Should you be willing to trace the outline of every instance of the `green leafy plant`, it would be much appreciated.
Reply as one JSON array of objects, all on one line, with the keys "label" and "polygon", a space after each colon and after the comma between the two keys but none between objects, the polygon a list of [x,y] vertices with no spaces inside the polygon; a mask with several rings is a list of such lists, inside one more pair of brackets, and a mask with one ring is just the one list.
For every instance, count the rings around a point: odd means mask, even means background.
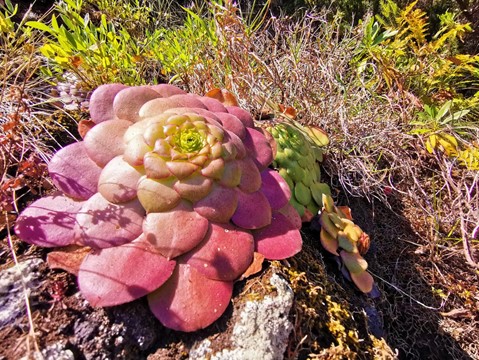
[{"label": "green leafy plant", "polygon": [[381,88],[383,82],[388,89],[392,88],[411,92],[421,99],[426,102],[434,101],[445,96],[459,100],[466,96],[462,93],[467,89],[479,89],[478,68],[478,56],[463,54],[458,54],[458,43],[466,33],[472,30],[470,25],[459,23],[455,14],[448,12],[440,15],[440,29],[432,36],[428,33],[429,27],[428,20],[425,12],[416,7],[417,2],[413,2],[402,9],[393,1],[389,0],[381,2],[381,10],[379,15],[371,18],[363,23],[364,35],[353,62],[359,75],[363,77],[367,86]]},{"label": "green leafy plant", "polygon": [[303,126],[296,122],[289,120],[266,126],[266,130],[270,132],[276,143],[276,153],[273,166],[286,181],[291,189],[292,194],[290,202],[295,208],[303,219],[309,221],[313,216],[317,215],[322,206],[322,194],[331,194],[329,186],[321,181],[319,164],[323,159],[324,148],[330,142],[325,132],[318,128],[314,127]]},{"label": "green leafy plant", "polygon": [[120,82],[128,84],[140,84],[158,81],[160,70],[158,64],[151,58],[149,50],[161,33],[161,29],[156,30],[152,33],[147,33],[144,38],[133,37],[127,29],[120,24],[117,25],[107,19],[107,15],[102,13],[97,21],[93,21],[88,14],[81,16],[83,0],[67,0],[56,5],[55,10],[58,15],[52,14],[49,24],[39,21],[30,21],[25,24],[31,27],[43,31],[47,34],[46,43],[39,49],[48,61],[47,74],[61,76],[66,72],[72,72],[82,84],[84,88],[91,89],[108,82]]},{"label": "green leafy plant", "polygon": [[467,134],[466,130],[473,129],[473,126],[462,121],[468,114],[470,110],[462,110],[451,113],[452,101],[447,101],[439,108],[433,105],[425,105],[423,111],[417,114],[418,120],[410,122],[417,127],[410,132],[414,134],[422,135],[426,137],[425,146],[427,151],[432,154],[437,150],[452,158],[456,158],[461,165],[472,170],[477,170],[479,164],[478,149],[475,145],[470,144],[460,137],[460,134]]},{"label": "green leafy plant", "polygon": [[464,110],[451,113],[450,111],[452,104],[452,100],[444,103],[442,107],[438,108],[433,105],[424,105],[424,110],[417,114],[418,119],[416,121],[412,121],[411,124],[417,127],[411,132],[414,134],[422,134],[427,136],[426,144],[426,148],[429,153],[433,153],[435,149],[440,149],[448,156],[457,156],[459,144],[454,136],[445,132],[449,129],[453,131],[456,130],[460,130],[461,127],[458,123],[459,120],[469,113],[469,110]]}]

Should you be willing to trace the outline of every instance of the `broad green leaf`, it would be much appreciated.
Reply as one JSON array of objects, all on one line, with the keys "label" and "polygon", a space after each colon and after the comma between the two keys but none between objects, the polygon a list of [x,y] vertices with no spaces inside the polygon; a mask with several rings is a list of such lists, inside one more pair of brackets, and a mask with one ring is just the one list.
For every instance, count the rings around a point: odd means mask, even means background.
[{"label": "broad green leaf", "polygon": [[45,24],[41,22],[37,21],[29,21],[25,23],[25,25],[30,27],[33,28],[50,33],[51,34],[55,34],[55,31]]},{"label": "broad green leaf", "polygon": [[443,120],[441,122],[442,125],[444,125],[454,120],[458,120],[466,115],[471,111],[469,110],[462,110],[457,112],[456,112],[451,115],[447,117]]},{"label": "broad green leaf", "polygon": [[452,101],[446,101],[448,102],[444,103],[442,107],[440,108],[435,117],[436,120],[438,120],[442,119],[449,110],[452,104]]},{"label": "broad green leaf", "polygon": [[55,14],[53,14],[51,20],[52,26],[55,32],[58,32],[59,31],[59,27]]},{"label": "broad green leaf", "polygon": [[15,15],[18,9],[18,4],[15,4],[15,6],[13,6],[10,0],[5,0],[5,4],[6,6],[8,11],[13,15]]}]

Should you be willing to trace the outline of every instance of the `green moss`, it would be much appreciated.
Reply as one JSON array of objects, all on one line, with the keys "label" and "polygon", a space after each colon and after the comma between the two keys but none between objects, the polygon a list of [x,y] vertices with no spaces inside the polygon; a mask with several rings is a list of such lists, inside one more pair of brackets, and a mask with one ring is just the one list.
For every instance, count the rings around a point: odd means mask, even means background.
[{"label": "green moss", "polygon": [[[292,311],[293,323],[295,327],[292,335],[288,357],[311,358],[345,359],[366,358],[374,359],[375,348],[379,343],[392,354],[388,346],[368,333],[366,325],[367,320],[352,299],[356,296],[352,290],[344,288],[330,277],[326,271],[321,255],[309,238],[304,240],[303,251],[288,261],[288,266],[278,262],[277,266],[281,269],[283,276],[289,280],[295,294],[295,301]],[[377,351],[383,354],[386,350]]]}]

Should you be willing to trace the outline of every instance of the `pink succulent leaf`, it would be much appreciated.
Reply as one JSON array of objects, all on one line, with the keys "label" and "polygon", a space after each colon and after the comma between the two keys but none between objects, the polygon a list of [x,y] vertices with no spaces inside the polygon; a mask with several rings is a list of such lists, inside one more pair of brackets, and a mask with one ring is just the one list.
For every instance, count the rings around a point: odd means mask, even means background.
[{"label": "pink succulent leaf", "polygon": [[194,173],[195,171],[199,169],[199,166],[187,161],[169,161],[165,163],[167,167],[170,172],[179,179],[183,179],[188,177]]},{"label": "pink succulent leaf", "polygon": [[292,256],[298,253],[302,247],[302,239],[299,230],[282,214],[274,211],[272,218],[271,224],[264,228],[254,231],[253,235],[255,239],[256,251],[264,255],[267,260],[281,260]]},{"label": "pink succulent leaf", "polygon": [[174,184],[174,188],[182,198],[188,200],[192,202],[196,202],[200,200],[206,196],[210,193],[213,185],[213,180],[205,177],[199,174],[195,174],[186,179],[180,180]]},{"label": "pink succulent leaf", "polygon": [[235,116],[231,114],[225,112],[223,113],[216,113],[216,115],[220,120],[223,125],[224,128],[234,133],[241,139],[245,138],[246,132],[245,127],[243,123]]},{"label": "pink succulent leaf", "polygon": [[115,97],[113,103],[113,109],[117,118],[134,122],[140,121],[139,112],[140,108],[148,101],[161,97],[160,94],[149,86],[137,86],[121,90]]},{"label": "pink succulent leaf", "polygon": [[159,114],[159,115],[147,118],[141,121],[134,123],[128,128],[123,137],[124,144],[126,144],[136,137],[145,135],[146,129],[150,126],[155,123],[161,122],[169,116],[165,114]]},{"label": "pink succulent leaf", "polygon": [[182,107],[178,108],[172,108],[165,111],[164,113],[167,114],[185,115],[190,116],[200,116],[204,117],[209,124],[221,127],[221,123],[219,119],[216,114],[203,108],[193,108]]},{"label": "pink succulent leaf", "polygon": [[164,326],[179,331],[190,332],[199,330],[208,326],[218,319],[224,312],[228,306],[232,295],[233,287],[233,282],[227,282],[209,279],[187,264],[178,264],[173,274],[164,285],[155,291],[148,295],[148,302],[151,310]]},{"label": "pink succulent leaf", "polygon": [[334,255],[339,256],[338,250],[339,246],[339,243],[337,237],[334,237],[327,232],[324,228],[321,228],[320,233],[320,242],[323,248],[330,253]]},{"label": "pink succulent leaf", "polygon": [[356,274],[366,271],[368,267],[367,261],[358,253],[351,252],[343,250],[341,250],[340,253],[341,258],[346,267],[351,274],[355,273]]},{"label": "pink succulent leaf", "polygon": [[262,181],[261,190],[267,198],[273,210],[278,210],[282,208],[288,204],[291,197],[291,191],[287,182],[283,179],[279,173],[271,169],[267,168],[261,172],[261,177]]},{"label": "pink succulent leaf", "polygon": [[132,166],[139,166],[143,165],[145,155],[149,152],[153,150],[152,148],[147,145],[143,136],[144,135],[138,135],[133,138],[126,144],[123,156],[124,160]]},{"label": "pink succulent leaf", "polygon": [[302,220],[297,211],[289,202],[288,204],[287,204],[278,211],[285,216],[298,230],[302,228]]},{"label": "pink succulent leaf", "polygon": [[89,158],[86,153],[83,142],[78,142],[69,145],[58,151],[52,158],[48,166],[49,172],[54,185],[68,196],[77,199],[85,200],[91,197],[97,190],[97,186],[100,174],[102,169]]},{"label": "pink succulent leaf", "polygon": [[201,174],[206,177],[215,179],[219,179],[223,176],[224,170],[225,162],[222,158],[218,158],[211,161],[201,170]]},{"label": "pink succulent leaf", "polygon": [[105,166],[100,175],[98,183],[98,190],[105,199],[113,203],[123,203],[135,199],[137,195],[137,183],[143,174],[135,168],[131,166],[123,160],[121,155],[116,157]]},{"label": "pink succulent leaf", "polygon": [[207,233],[209,226],[208,220],[201,216],[192,209],[192,205],[186,201],[182,201],[173,209],[169,211],[148,214],[143,224],[143,232],[147,240],[164,256],[170,260],[189,251],[199,244],[204,238]]},{"label": "pink succulent leaf", "polygon": [[254,126],[254,122],[252,117],[250,113],[247,111],[237,106],[226,106],[227,112],[235,116],[243,123],[245,127],[253,128]]},{"label": "pink succulent leaf", "polygon": [[259,191],[251,193],[245,193],[241,191],[238,191],[238,205],[236,211],[231,219],[233,223],[240,227],[247,229],[258,229],[270,225],[272,212],[268,200],[263,193]]},{"label": "pink succulent leaf", "polygon": [[168,260],[152,248],[142,236],[132,242],[112,248],[102,249],[87,255],[80,267],[78,278],[79,287],[82,295],[93,307],[112,306],[129,302],[139,298],[153,291],[165,283],[172,274],[177,263],[173,260]]},{"label": "pink succulent leaf", "polygon": [[143,158],[143,162],[145,173],[148,178],[161,179],[166,178],[172,176],[172,174],[167,165],[167,162],[159,155],[153,152],[147,152]]},{"label": "pink succulent leaf", "polygon": [[272,163],[273,159],[273,154],[271,146],[269,142],[264,135],[260,132],[251,128],[246,128],[246,135],[244,139],[244,146],[249,152],[252,157],[255,161],[260,171],[265,169]]},{"label": "pink succulent leaf", "polygon": [[168,97],[174,95],[178,95],[187,94],[185,91],[176,86],[169,84],[159,84],[157,85],[150,85],[149,87],[157,92],[162,96],[160,97]]},{"label": "pink succulent leaf", "polygon": [[116,94],[122,90],[127,88],[127,86],[120,84],[105,84],[100,86],[92,93],[89,104],[89,109],[91,117],[94,122],[98,124],[104,121],[111,120],[115,119],[113,108],[113,102]]},{"label": "pink succulent leaf", "polygon": [[169,109],[183,107],[198,108],[202,108],[206,109],[206,106],[199,100],[197,95],[187,94],[183,95],[174,95],[167,98],[159,98],[151,100],[147,102],[140,108],[139,113],[140,117],[149,117],[157,115],[162,113]]},{"label": "pink succulent leaf", "polygon": [[103,167],[111,160],[115,157],[123,153],[125,146],[124,142],[122,140],[125,132],[132,123],[130,121],[122,120],[108,120],[97,125],[88,131],[84,139],[84,147],[88,155],[98,166]]},{"label": "pink succulent leaf", "polygon": [[249,157],[242,159],[237,161],[239,165],[242,170],[242,176],[240,181],[239,188],[243,191],[249,193],[258,191],[261,187],[262,180],[261,175],[254,161]]},{"label": "pink succulent leaf", "polygon": [[376,293],[372,291],[375,290],[374,282],[374,278],[372,276],[368,271],[363,271],[365,272],[357,273],[350,273],[351,278],[354,283],[358,288],[362,292],[367,294],[372,293],[369,295],[373,296],[376,296]]},{"label": "pink succulent leaf", "polygon": [[226,188],[220,185],[214,184],[210,193],[205,197],[194,204],[194,210],[199,214],[211,221],[221,223],[227,223],[235,212],[238,204],[238,195],[235,189]]},{"label": "pink succulent leaf", "polygon": [[180,202],[181,198],[179,194],[174,189],[174,183],[177,182],[173,179],[164,179],[158,180],[150,179],[146,177],[141,177],[138,183],[138,187],[137,196],[145,210],[149,213],[152,212],[158,212],[171,210]]},{"label": "pink succulent leaf", "polygon": [[15,228],[15,233],[24,241],[28,243],[46,247],[61,247],[74,243],[74,229],[76,221],[76,214],[82,206],[83,202],[74,200],[63,195],[55,195],[42,198],[29,205],[19,216],[16,221]]},{"label": "pink succulent leaf", "polygon": [[220,182],[223,186],[231,188],[234,188],[238,186],[240,182],[242,175],[242,169],[237,161],[230,161],[225,163],[223,175],[220,180]]},{"label": "pink succulent leaf", "polygon": [[142,223],[144,218],[145,212],[138,200],[135,200],[119,205],[108,202],[99,192],[84,203],[76,218],[77,224],[75,228],[75,235],[77,240],[80,244],[94,248],[104,248],[121,245],[137,238],[142,232]]},{"label": "pink succulent leaf", "polygon": [[205,276],[213,280],[231,281],[240,277],[250,265],[253,259],[254,247],[254,239],[250,232],[239,228],[231,224],[216,224],[212,223],[203,241],[199,246],[188,253],[182,258],[181,262],[190,265]]},{"label": "pink succulent leaf", "polygon": [[234,158],[238,159],[242,159],[246,157],[247,153],[245,146],[240,138],[234,133],[230,131],[227,131],[226,134],[227,134],[224,140],[223,149],[227,152],[231,154],[234,154]]},{"label": "pink succulent leaf", "polygon": [[201,102],[205,105],[208,110],[213,112],[220,113],[225,113],[228,111],[227,110],[223,104],[217,100],[210,97],[204,96],[199,98]]},{"label": "pink succulent leaf", "polygon": [[219,114],[202,108],[184,108],[185,110],[185,114],[191,114],[191,113],[199,115],[207,119],[207,121],[214,125],[219,126],[221,126],[221,122],[217,115]]}]

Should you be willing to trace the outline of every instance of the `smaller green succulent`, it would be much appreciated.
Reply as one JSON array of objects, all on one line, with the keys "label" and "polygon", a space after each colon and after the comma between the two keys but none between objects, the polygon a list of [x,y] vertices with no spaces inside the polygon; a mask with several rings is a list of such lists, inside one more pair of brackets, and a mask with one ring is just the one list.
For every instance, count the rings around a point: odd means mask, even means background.
[{"label": "smaller green succulent", "polygon": [[285,179],[292,191],[290,202],[304,219],[309,219],[318,213],[322,206],[322,194],[331,194],[329,186],[325,183],[320,182],[321,173],[320,172],[319,163],[323,161],[324,148],[329,142],[327,135],[321,130],[315,127],[305,126],[295,122],[290,121],[288,122],[281,122],[266,128],[267,131],[271,133],[276,142],[277,150],[273,165],[278,171],[281,176]]},{"label": "smaller green succulent", "polygon": [[303,221],[310,221],[317,214],[320,226],[320,243],[325,250],[339,258],[342,265],[342,271],[363,293],[371,293],[374,289],[374,281],[371,275],[367,270],[368,265],[362,254],[366,253],[369,247],[369,236],[357,225],[353,222],[350,209],[344,206],[336,206],[331,196],[331,191],[328,184],[320,182],[320,169],[319,164],[323,159],[324,148],[329,142],[327,135],[318,128],[299,124],[294,121],[276,123],[266,128],[276,142],[276,153],[273,163],[279,174],[284,178],[291,190],[290,204],[296,209]]}]

